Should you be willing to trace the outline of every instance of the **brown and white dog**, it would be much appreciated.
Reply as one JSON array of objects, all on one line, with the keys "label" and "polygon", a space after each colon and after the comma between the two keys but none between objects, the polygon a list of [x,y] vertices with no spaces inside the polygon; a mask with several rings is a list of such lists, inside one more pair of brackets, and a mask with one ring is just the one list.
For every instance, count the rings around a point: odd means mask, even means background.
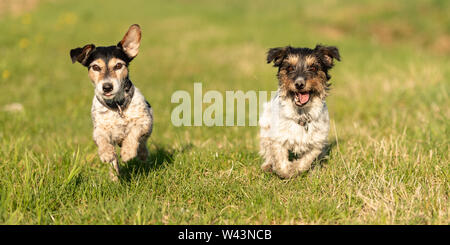
[{"label": "brown and white dog", "polygon": [[88,74],[95,88],[95,94],[92,105],[91,114],[94,128],[93,133],[94,140],[98,147],[99,156],[102,162],[107,162],[111,164],[110,175],[113,180],[117,180],[120,173],[118,160],[115,151],[116,144],[121,147],[121,157],[122,161],[126,162],[138,156],[140,160],[146,161],[148,155],[148,151],[146,145],[147,140],[152,132],[153,118],[153,113],[150,105],[139,90],[133,84],[130,80],[128,67],[130,62],[137,56],[139,49],[141,37],[141,28],[136,24],[131,26],[123,38],[117,45],[105,47],[97,47],[93,44],[86,45],[82,48],[75,48],[70,51],[70,55],[73,63],[77,61],[88,68]]},{"label": "brown and white dog", "polygon": [[330,76],[328,72],[333,66],[333,59],[341,60],[337,47],[316,45],[315,49],[286,47],[269,49],[267,63],[273,62],[275,67],[278,67],[278,89],[277,94],[270,102],[266,103],[259,122],[260,128],[260,153],[264,159],[262,166],[263,171],[273,171],[282,178],[290,178],[310,168],[312,163],[323,151],[326,145],[329,131],[329,117],[325,99],[328,94]]}]

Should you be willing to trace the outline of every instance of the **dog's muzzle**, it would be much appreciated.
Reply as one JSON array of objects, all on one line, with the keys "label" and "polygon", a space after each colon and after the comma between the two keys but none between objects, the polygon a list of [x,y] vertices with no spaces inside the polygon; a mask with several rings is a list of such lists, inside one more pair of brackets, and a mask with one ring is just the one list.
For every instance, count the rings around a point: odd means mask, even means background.
[{"label": "dog's muzzle", "polygon": [[104,83],[102,87],[103,91],[103,92],[108,93],[112,91],[113,90],[113,86],[112,83]]},{"label": "dog's muzzle", "polygon": [[310,93],[301,91],[301,90],[305,88],[306,84],[306,80],[302,77],[298,77],[295,81],[294,83],[295,87],[297,90],[297,92],[295,92],[294,101],[296,105],[301,107],[308,103],[308,102],[310,98]]}]

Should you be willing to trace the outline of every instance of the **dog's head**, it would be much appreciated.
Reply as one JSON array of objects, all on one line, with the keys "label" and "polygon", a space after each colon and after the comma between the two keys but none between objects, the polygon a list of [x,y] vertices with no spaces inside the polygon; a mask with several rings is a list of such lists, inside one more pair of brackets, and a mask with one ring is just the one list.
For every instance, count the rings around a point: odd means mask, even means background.
[{"label": "dog's head", "polygon": [[121,41],[116,46],[101,47],[97,47],[93,44],[88,44],[81,48],[75,48],[70,51],[70,55],[73,63],[77,61],[88,68],[88,74],[95,87],[95,94],[99,97],[105,100],[113,100],[115,97],[123,94],[123,90],[128,82],[128,64],[137,56],[139,49],[141,37],[141,30],[138,24],[133,24],[129,29]]},{"label": "dog's head", "polygon": [[268,51],[267,59],[267,63],[273,62],[275,67],[278,67],[278,75],[280,92],[280,96],[291,98],[297,107],[304,107],[314,97],[325,98],[330,85],[327,81],[331,78],[328,74],[328,70],[332,68],[334,59],[340,60],[339,50],[333,46],[327,46],[317,45],[315,49],[303,48],[294,48],[289,46],[285,47],[273,48]]}]

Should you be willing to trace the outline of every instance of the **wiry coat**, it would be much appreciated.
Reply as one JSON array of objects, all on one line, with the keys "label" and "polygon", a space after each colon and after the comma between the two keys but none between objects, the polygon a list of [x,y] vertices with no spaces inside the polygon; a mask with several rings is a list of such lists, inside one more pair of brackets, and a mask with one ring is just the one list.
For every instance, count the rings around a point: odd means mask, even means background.
[{"label": "wiry coat", "polygon": [[134,86],[134,93],[128,106],[122,110],[112,110],[100,102],[96,95],[94,97],[91,112],[92,120],[94,128],[93,135],[94,140],[99,148],[99,155],[102,161],[109,162],[116,160],[115,153],[113,146],[117,145],[121,146],[121,158],[125,162],[137,156],[142,160],[146,159],[148,155],[146,142],[152,131],[153,119],[153,112],[151,107],[138,89]]},{"label": "wiry coat", "polygon": [[325,101],[328,91],[330,77],[328,71],[333,65],[333,59],[341,60],[337,47],[328,47],[317,45],[315,49],[286,47],[269,49],[267,63],[273,62],[278,69],[277,75],[279,83],[277,94],[271,101],[265,104],[259,121],[260,129],[260,153],[264,160],[261,168],[266,171],[272,171],[284,178],[291,178],[299,173],[310,169],[312,163],[322,153],[325,148],[329,131],[329,115]]},{"label": "wiry coat", "polygon": [[98,151],[101,161],[110,163],[112,167],[110,173],[112,179],[117,181],[120,174],[118,159],[115,152],[115,145],[121,146],[121,157],[124,163],[138,156],[142,160],[146,160],[148,156],[148,151],[146,146],[146,142],[152,131],[153,118],[153,114],[151,106],[145,99],[141,92],[135,87],[129,78],[129,72],[128,67],[130,62],[137,56],[139,49],[141,37],[141,30],[139,25],[136,24],[131,26],[121,41],[116,45],[105,47],[97,47],[93,44],[88,44],[81,48],[75,48],[70,51],[70,55],[73,63],[77,61],[88,68],[88,74],[94,86],[95,95],[93,101],[91,112],[94,129],[93,134],[94,140],[98,147]]},{"label": "wiry coat", "polygon": [[[313,161],[322,151],[327,143],[327,139],[329,131],[329,119],[328,110],[325,102],[316,97],[311,101],[311,105],[305,108],[299,109],[289,100],[283,100],[278,95],[273,99],[264,105],[264,109],[259,121],[260,129],[260,153],[266,161],[262,167],[265,170],[271,170],[275,172],[282,178],[289,178],[300,172],[305,171],[309,169]],[[304,118],[308,118],[306,124],[300,125]],[[294,155],[294,160],[289,159],[289,154]]]}]

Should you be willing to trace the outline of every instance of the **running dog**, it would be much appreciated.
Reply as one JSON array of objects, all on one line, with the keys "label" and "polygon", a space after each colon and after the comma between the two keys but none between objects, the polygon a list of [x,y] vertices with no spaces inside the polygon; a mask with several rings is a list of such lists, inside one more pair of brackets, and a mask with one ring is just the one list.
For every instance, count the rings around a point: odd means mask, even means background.
[{"label": "running dog", "polygon": [[282,47],[269,49],[267,57],[267,63],[273,62],[274,66],[278,68],[278,88],[276,96],[269,102],[264,105],[264,109],[259,122],[260,128],[260,153],[264,160],[261,167],[264,171],[275,172],[280,178],[291,178],[302,172],[309,170],[313,162],[323,152],[326,145],[329,131],[329,116],[325,99],[328,94],[330,84],[328,71],[332,68],[334,59],[340,61],[340,55],[337,47],[317,45],[314,49],[306,48]]},{"label": "running dog", "polygon": [[95,88],[95,92],[91,112],[93,127],[93,138],[98,147],[98,153],[102,162],[111,163],[110,175],[115,182],[120,174],[118,159],[115,152],[115,144],[121,147],[120,153],[122,161],[127,162],[136,157],[143,161],[147,160],[148,154],[146,143],[152,132],[153,118],[152,108],[139,90],[133,84],[129,78],[129,64],[138,55],[141,37],[141,31],[140,26],[135,24],[131,26],[123,38],[117,45],[105,47],[96,47],[93,43],[80,48],[71,49],[70,54],[72,63],[78,62],[88,68],[88,74]]}]

